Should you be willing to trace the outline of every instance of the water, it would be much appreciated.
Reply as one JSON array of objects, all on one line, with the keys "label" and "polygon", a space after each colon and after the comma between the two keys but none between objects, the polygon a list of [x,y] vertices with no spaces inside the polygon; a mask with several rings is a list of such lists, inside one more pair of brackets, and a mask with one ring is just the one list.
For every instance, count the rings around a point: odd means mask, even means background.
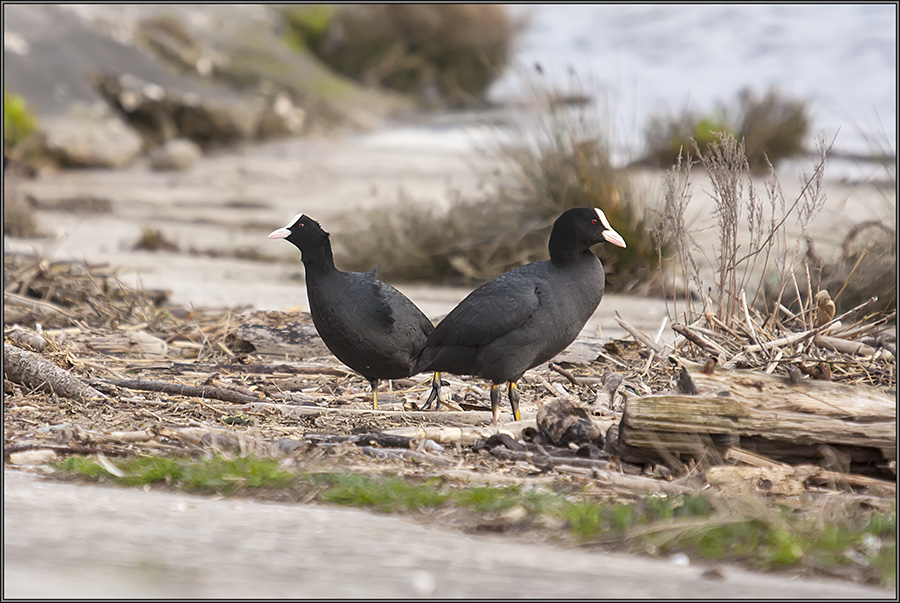
[{"label": "water", "polygon": [[835,139],[835,149],[852,153],[896,152],[897,74],[897,7],[893,4],[806,4],[800,5],[766,4],[743,5],[587,4],[579,5],[508,5],[514,15],[530,15],[531,24],[519,41],[515,64],[491,89],[491,97],[498,100],[521,98],[528,78],[535,78],[533,65],[539,62],[550,81],[565,84],[573,66],[586,90],[602,100],[612,114],[617,138],[634,155],[640,152],[647,120],[653,115],[672,115],[687,109],[704,114],[715,110],[721,102],[734,107],[741,89],[749,87],[761,96],[773,85],[786,96],[807,101],[812,123],[810,139],[821,133]]}]

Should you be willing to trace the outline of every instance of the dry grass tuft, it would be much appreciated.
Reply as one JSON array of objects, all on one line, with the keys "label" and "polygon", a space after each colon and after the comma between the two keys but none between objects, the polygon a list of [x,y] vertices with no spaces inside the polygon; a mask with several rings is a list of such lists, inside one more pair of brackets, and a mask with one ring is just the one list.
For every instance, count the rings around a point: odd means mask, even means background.
[{"label": "dry grass tuft", "polygon": [[766,173],[770,165],[777,165],[781,160],[802,154],[810,122],[805,101],[787,98],[773,88],[761,97],[748,88],[739,93],[736,108],[721,107],[711,115],[701,116],[686,110],[675,116],[656,116],[649,121],[646,131],[647,152],[642,162],[652,166],[666,168],[674,164],[681,153],[694,160],[701,154],[709,154],[713,145],[717,144],[719,134],[730,134],[742,141],[748,166],[755,173]]},{"label": "dry grass tuft", "polygon": [[[679,163],[667,173],[667,183],[660,237],[668,236],[673,245],[684,286],[704,298],[702,310],[690,299],[682,310],[686,322],[691,322],[703,314],[714,311],[718,319],[730,327],[734,321],[743,321],[740,310],[741,296],[745,295],[750,306],[776,309],[782,301],[787,283],[786,276],[792,274],[798,260],[801,240],[789,240],[785,228],[788,219],[793,217],[804,232],[824,204],[823,180],[826,150],[824,141],[820,141],[820,158],[799,196],[788,203],[771,164],[769,177],[765,181],[765,199],[757,192],[744,144],[731,135],[721,134],[705,153],[695,145],[694,152],[708,177],[715,206],[714,213],[718,244],[712,257],[695,240],[687,228],[685,217],[691,196],[690,185],[691,162]],[[781,287],[767,291],[765,284],[773,275]],[[675,299],[674,315],[680,315]]]},{"label": "dry grass tuft", "polygon": [[[514,267],[547,257],[547,243],[552,224],[560,213],[575,206],[600,207],[629,246],[623,249],[600,245],[594,249],[608,271],[607,290],[642,292],[639,287],[651,283],[660,257],[653,240],[646,235],[656,219],[643,209],[641,192],[628,172],[612,165],[608,133],[594,107],[588,104],[559,103],[562,94],[532,85],[532,112],[523,112],[509,129],[515,143],[488,151],[505,166],[495,191],[482,199],[458,199],[445,214],[403,198],[396,206],[376,209],[367,216],[365,229],[347,237],[341,260],[352,270],[367,270],[375,261],[384,279],[472,283],[489,279]],[[566,97],[585,97],[579,92]]]}]

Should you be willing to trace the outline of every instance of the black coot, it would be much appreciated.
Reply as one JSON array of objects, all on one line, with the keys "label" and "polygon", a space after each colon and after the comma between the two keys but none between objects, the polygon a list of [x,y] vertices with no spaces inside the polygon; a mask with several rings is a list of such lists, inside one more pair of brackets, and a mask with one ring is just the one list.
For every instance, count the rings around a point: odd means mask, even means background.
[{"label": "black coot", "polygon": [[[625,248],[625,241],[610,225],[604,213],[598,208],[583,207],[570,209],[561,214],[554,223],[549,240],[550,260],[534,262],[511,270],[485,283],[468,295],[443,319],[429,336],[413,372],[442,371],[485,378],[492,381],[491,400],[494,424],[499,421],[500,384],[509,382],[508,395],[515,420],[520,420],[516,383],[525,371],[551,359],[574,340],[598,306],[604,292],[605,276],[602,264],[590,248],[596,243],[607,242]],[[424,406],[429,409],[432,401],[439,398],[440,374],[436,374],[432,391]]]},{"label": "black coot", "polygon": [[372,385],[373,405],[377,409],[377,386],[380,379],[404,378],[411,375],[414,364],[424,346],[427,337],[433,330],[433,325],[415,304],[393,287],[378,280],[374,269],[367,273],[343,272],[335,267],[329,236],[314,219],[299,213],[286,227],[278,229],[267,235],[271,239],[283,238],[299,248],[305,269],[305,276],[310,312],[316,329],[328,349],[343,363],[363,376]]}]

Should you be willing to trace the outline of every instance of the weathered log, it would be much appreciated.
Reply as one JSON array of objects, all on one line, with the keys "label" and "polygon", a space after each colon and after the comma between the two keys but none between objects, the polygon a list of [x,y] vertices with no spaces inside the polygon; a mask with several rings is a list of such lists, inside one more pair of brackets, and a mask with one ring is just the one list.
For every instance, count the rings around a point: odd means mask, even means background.
[{"label": "weathered log", "polygon": [[661,394],[627,399],[614,451],[627,461],[652,461],[705,457],[713,463],[719,462],[730,446],[738,446],[779,462],[825,464],[831,467],[844,463],[844,470],[879,473],[875,466],[895,457],[896,451],[896,403],[893,395],[881,388],[810,380],[792,382],[790,378],[753,371],[717,369],[711,375],[703,372],[700,364],[684,363],[697,387],[697,395]]},{"label": "weathered log", "polygon": [[240,352],[252,352],[264,356],[300,358],[331,356],[331,352],[327,349],[311,321],[308,314],[292,312],[274,312],[258,311],[244,315],[244,320],[226,339],[227,346]]},{"label": "weathered log", "polygon": [[107,399],[106,396],[68,372],[49,361],[34,353],[23,350],[4,342],[3,364],[4,376],[14,382],[29,388],[46,391],[69,398],[78,399]]}]

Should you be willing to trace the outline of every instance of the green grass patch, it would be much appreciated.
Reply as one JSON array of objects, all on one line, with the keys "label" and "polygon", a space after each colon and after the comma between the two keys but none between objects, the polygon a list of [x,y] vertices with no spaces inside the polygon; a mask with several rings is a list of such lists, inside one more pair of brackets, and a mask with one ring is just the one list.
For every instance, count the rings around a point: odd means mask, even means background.
[{"label": "green grass patch", "polygon": [[732,561],[763,570],[793,568],[829,572],[852,571],[869,583],[891,584],[896,576],[896,509],[879,513],[854,502],[823,509],[812,504],[803,512],[770,503],[761,508],[758,500],[717,500],[702,496],[647,496],[633,503],[608,502],[582,493],[571,494],[519,487],[453,487],[436,478],[421,480],[340,472],[298,472],[281,469],[277,461],[248,458],[225,459],[217,456],[198,459],[174,457],[137,457],[101,462],[91,457],[73,456],[54,464],[60,475],[77,475],[127,486],[164,485],[190,492],[262,494],[278,492],[278,500],[292,499],[342,505],[395,514],[450,507],[479,521],[502,518],[505,512],[515,507],[525,512],[510,515],[510,522],[521,528],[539,530],[549,516],[572,541],[588,544],[596,543],[636,553],[663,554],[684,553],[695,559]]},{"label": "green grass patch", "polygon": [[248,489],[287,488],[293,486],[297,479],[294,474],[280,469],[276,460],[263,460],[246,457],[227,459],[218,456],[197,460],[174,457],[133,457],[116,461],[109,461],[113,466],[115,473],[93,458],[77,456],[71,456],[55,465],[59,472],[79,474],[94,479],[101,479],[126,486],[142,486],[148,484],[163,484],[179,488],[189,492],[229,494]]},{"label": "green grass patch", "polygon": [[20,143],[37,129],[37,119],[23,97],[4,91],[3,107],[4,111],[4,149],[11,149]]},{"label": "green grass patch", "polygon": [[320,488],[318,499],[324,502],[360,507],[369,507],[388,512],[439,507],[449,500],[449,495],[427,484],[421,485],[412,484],[400,478],[375,478],[365,475],[341,473],[314,474],[310,480]]},{"label": "green grass patch", "polygon": [[323,42],[334,14],[334,6],[325,4],[308,4],[304,5],[290,5],[282,8],[282,13],[288,25],[288,30],[284,37],[288,45],[298,51],[305,51],[311,48],[318,48]]}]

